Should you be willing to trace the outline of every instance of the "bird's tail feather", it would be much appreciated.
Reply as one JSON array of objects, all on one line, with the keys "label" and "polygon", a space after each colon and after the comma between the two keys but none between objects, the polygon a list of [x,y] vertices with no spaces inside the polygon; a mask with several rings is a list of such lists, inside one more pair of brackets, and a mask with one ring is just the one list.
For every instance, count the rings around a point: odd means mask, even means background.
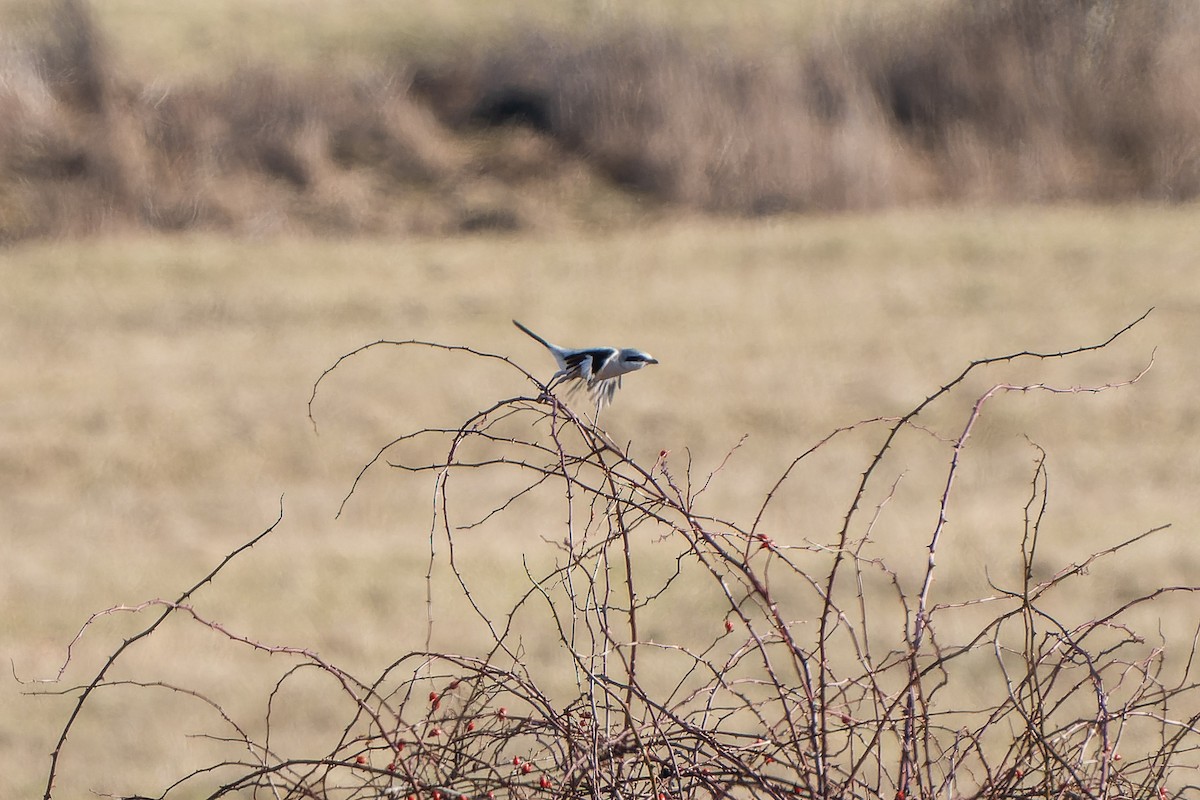
[{"label": "bird's tail feather", "polygon": [[518,321],[513,319],[513,324],[522,331],[529,336],[544,346],[553,351],[559,349]]}]

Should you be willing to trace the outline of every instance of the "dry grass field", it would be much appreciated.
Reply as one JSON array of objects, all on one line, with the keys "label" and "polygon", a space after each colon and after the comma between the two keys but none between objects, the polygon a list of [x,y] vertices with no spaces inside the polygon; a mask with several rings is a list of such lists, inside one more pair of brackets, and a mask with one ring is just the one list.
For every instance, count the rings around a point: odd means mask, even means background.
[{"label": "dry grass field", "polygon": [[[424,639],[430,480],[375,470],[337,521],[332,518],[353,477],[380,445],[415,427],[456,423],[491,401],[529,390],[509,373],[445,357],[376,348],[330,375],[315,399],[316,435],[304,410],[313,382],[340,354],[377,339],[422,338],[503,353],[545,376],[549,358],[508,323],[515,315],[556,340],[637,343],[663,363],[628,380],[604,424],[639,456],[690,450],[698,472],[709,472],[744,434],[749,439],[715,480],[705,510],[744,521],[791,459],[838,425],[908,410],[975,357],[1099,342],[1153,305],[1156,312],[1112,348],[1080,359],[990,370],[926,424],[945,437],[958,434],[968,405],[994,381],[1040,381],[1067,386],[1129,379],[1156,353],[1152,369],[1138,385],[1099,395],[997,397],[971,441],[937,586],[943,600],[986,591],[984,576],[1011,577],[1034,455],[1025,435],[1048,450],[1051,504],[1045,558],[1056,566],[1157,524],[1173,523],[1170,533],[1097,570],[1068,601],[1077,614],[1165,584],[1194,582],[1200,556],[1191,544],[1196,523],[1197,335],[1196,208],[1128,207],[907,212],[752,223],[683,223],[587,237],[479,237],[455,241],[235,241],[203,237],[118,239],[26,245],[1,252],[5,362],[2,485],[7,563],[1,648],[22,681],[54,676],[79,625],[93,610],[174,595],[276,517],[283,496],[282,526],[196,599],[207,615],[265,642],[308,646],[364,677]],[[114,688],[103,694],[68,742],[57,796],[152,790],[206,751],[191,735],[213,729],[205,712],[146,690]],[[39,687],[9,681],[2,695],[3,795],[33,796],[70,701],[24,695],[29,689],[61,689],[85,679],[137,620],[112,618],[86,633],[61,684]],[[272,661],[230,655],[228,646],[181,625],[162,632],[121,674],[211,691],[244,720],[260,718]],[[899,446],[884,468],[904,486],[874,535],[904,573],[919,568],[949,450],[916,437]],[[828,536],[877,440],[866,434],[800,471],[771,530],[781,542]],[[553,558],[553,548],[527,528],[459,547],[466,562],[493,570],[498,597],[524,586],[520,557]],[[332,724],[318,686],[297,701],[289,737],[320,736]],[[472,631],[435,603],[435,646],[470,651]],[[1195,619],[1181,606],[1160,621],[1163,634],[1185,648]],[[694,608],[662,636],[721,623],[716,607],[710,620]],[[554,536],[555,511],[533,507],[529,523]],[[531,657],[553,663],[554,647],[529,640]]]},{"label": "dry grass field", "polygon": [[[1027,0],[1000,0],[941,17],[937,1],[748,3],[733,17],[724,2],[484,3],[106,0],[91,18],[70,2],[49,27],[42,2],[0,0],[0,530],[5,555],[0,642],[13,676],[0,683],[0,797],[38,797],[74,694],[154,612],[106,614],[67,649],[90,613],[175,596],[283,514],[277,528],[191,599],[199,614],[257,642],[308,648],[366,681],[413,648],[477,654],[491,642],[439,554],[430,560],[434,478],[373,465],[337,515],[361,468],[395,437],[425,427],[457,426],[479,409],[535,389],[501,362],[382,344],[347,360],[312,388],[339,356],[376,340],[427,340],[500,354],[549,379],[550,357],[509,323],[516,317],[557,343],[641,346],[662,362],[627,379],[602,425],[639,462],[710,481],[698,511],[747,526],[792,460],[839,427],[906,413],[978,358],[1025,351],[1053,352],[1101,342],[1153,307],[1153,313],[1107,348],[1066,359],[1014,362],[981,369],[901,432],[882,461],[855,532],[879,509],[868,546],[908,591],[919,585],[953,447],[976,401],[997,383],[1090,387],[1140,381],[1099,393],[1010,392],[991,398],[966,444],[941,545],[932,599],[952,606],[1020,583],[1020,546],[1039,448],[1045,449],[1048,485],[1038,578],[1161,524],[1170,529],[1097,563],[1044,606],[1065,622],[1085,620],[1159,587],[1198,583],[1200,261],[1194,12],[1180,1],[1062,3],[1060,17]],[[156,795],[189,771],[228,755],[220,715],[180,687],[212,699],[256,737],[263,737],[269,701],[274,751],[322,755],[346,723],[344,704],[326,675],[295,678],[272,700],[288,656],[259,654],[176,617],[123,658],[72,729],[57,772],[55,797]],[[865,422],[806,457],[776,495],[762,528],[800,564],[816,563],[836,532],[887,425]],[[541,491],[455,538],[456,569],[498,615],[562,554],[562,498]],[[640,640],[668,644],[720,637],[730,609],[708,590],[685,583],[644,616]],[[1195,597],[1174,596],[1129,616],[1178,679],[1196,634]],[[577,691],[557,633],[534,626],[519,629],[525,662],[552,694]],[[964,659],[938,702],[967,709],[1000,679],[988,658]],[[464,520],[484,516],[512,486],[464,477],[453,505]],[[799,631],[811,637],[812,599],[774,571],[780,603]],[[668,574],[678,553],[651,536],[632,544],[645,575]],[[877,607],[881,643],[902,628],[896,602]],[[938,635],[963,636],[979,619],[949,612]],[[404,454],[429,464],[446,455],[436,444],[413,443]],[[532,93],[539,101],[511,120],[503,103]],[[889,581],[868,575],[867,595],[889,598]],[[1182,767],[1169,777],[1173,791],[1200,781]],[[1158,746],[1129,733],[1123,751]],[[671,680],[647,667],[647,688]]]},{"label": "dry grass field", "polygon": [[[157,76],[165,80],[217,75],[238,63],[259,62],[307,68],[315,61],[346,67],[361,67],[404,50],[415,54],[442,55],[448,46],[477,45],[528,24],[571,30],[618,21],[637,20],[646,25],[665,25],[697,35],[719,34],[738,49],[761,49],[765,36],[779,42],[803,38],[834,20],[889,15],[912,7],[914,0],[843,0],[803,0],[793,3],[748,3],[731,15],[728,4],[713,0],[686,3],[674,0],[555,3],[550,0],[515,4],[454,0],[432,3],[409,0],[351,0],[335,4],[309,0],[220,0],[199,6],[177,0],[149,4],[139,0],[110,0],[96,11],[122,65],[133,74]],[[41,23],[47,4],[35,0],[0,0],[0,16],[10,27]],[[921,0],[921,6],[931,6],[940,0]]]}]

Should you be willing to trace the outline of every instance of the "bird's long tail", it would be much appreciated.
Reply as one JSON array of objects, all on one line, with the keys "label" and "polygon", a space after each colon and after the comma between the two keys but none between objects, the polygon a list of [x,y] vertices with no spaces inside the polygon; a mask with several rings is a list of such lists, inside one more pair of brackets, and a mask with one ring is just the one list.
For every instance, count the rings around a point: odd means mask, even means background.
[{"label": "bird's long tail", "polygon": [[556,353],[560,349],[535,333],[518,321],[514,319],[513,324],[529,336],[544,346],[552,352]]}]

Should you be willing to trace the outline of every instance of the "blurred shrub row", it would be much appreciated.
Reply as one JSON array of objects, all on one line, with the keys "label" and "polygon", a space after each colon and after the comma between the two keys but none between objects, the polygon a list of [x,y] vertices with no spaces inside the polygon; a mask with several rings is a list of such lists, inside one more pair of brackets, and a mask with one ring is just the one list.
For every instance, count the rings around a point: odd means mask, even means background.
[{"label": "blurred shrub row", "polygon": [[864,22],[783,52],[743,58],[663,30],[609,28],[572,36],[522,30],[480,52],[448,53],[440,62],[414,63],[399,57],[368,74],[305,73],[259,64],[223,79],[170,86],[119,71],[85,4],[73,1],[55,7],[41,33],[0,43],[0,241],[137,228],[222,230],[245,234],[298,231],[322,234],[445,233],[605,222],[605,198],[617,197],[639,213],[697,212],[742,215],[865,208],[907,203],[1188,200],[1200,192],[1200,10],[1185,0],[988,0],[922,12],[886,28]]}]

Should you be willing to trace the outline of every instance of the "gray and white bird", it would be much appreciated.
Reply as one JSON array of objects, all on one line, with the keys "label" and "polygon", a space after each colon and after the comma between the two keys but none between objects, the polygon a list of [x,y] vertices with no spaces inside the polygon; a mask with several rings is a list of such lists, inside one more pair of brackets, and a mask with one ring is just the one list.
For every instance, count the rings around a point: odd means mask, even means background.
[{"label": "gray and white bird", "polygon": [[598,347],[571,349],[552,344],[514,319],[514,325],[548,349],[554,357],[558,366],[558,372],[551,378],[551,385],[558,381],[579,381],[575,387],[584,386],[597,405],[597,412],[611,402],[624,374],[638,370],[649,364],[659,364],[657,360],[647,353],[633,348],[618,349],[610,347]]}]

